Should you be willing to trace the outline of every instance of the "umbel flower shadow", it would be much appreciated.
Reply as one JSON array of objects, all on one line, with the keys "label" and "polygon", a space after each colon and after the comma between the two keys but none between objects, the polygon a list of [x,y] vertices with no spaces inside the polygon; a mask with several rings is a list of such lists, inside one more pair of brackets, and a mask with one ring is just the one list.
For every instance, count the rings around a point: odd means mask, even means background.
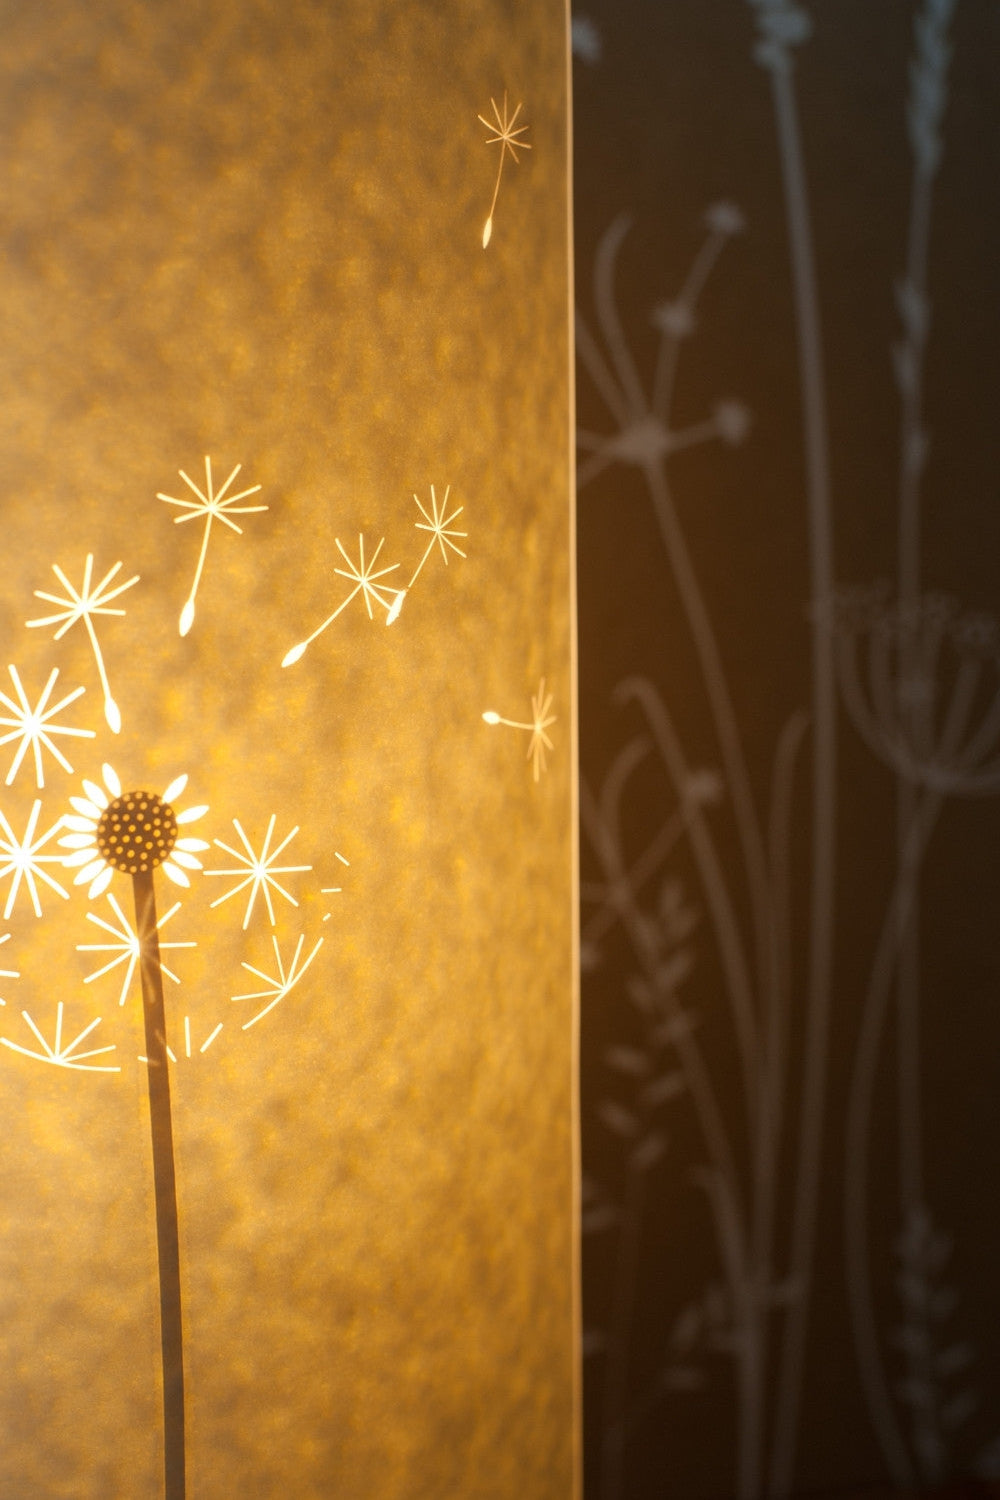
[{"label": "umbel flower shadow", "polygon": [[[597,962],[597,944],[613,923],[622,925],[640,970],[631,992],[647,1042],[625,1071],[636,1092],[630,1107],[605,1100],[600,1117],[626,1148],[625,1187],[617,1205],[591,1181],[588,1187],[601,1231],[616,1230],[618,1245],[611,1312],[598,1348],[604,1360],[602,1497],[614,1500],[623,1493],[627,1444],[648,1406],[696,1377],[683,1337],[650,1391],[636,1395],[630,1389],[628,1360],[646,1177],[663,1155],[662,1109],[686,1099],[694,1113],[707,1159],[696,1174],[711,1216],[723,1284],[698,1325],[734,1363],[738,1405],[738,1494],[759,1494],[774,1387],[793,1379],[805,1310],[818,1178],[816,1143],[822,1103],[822,1073],[815,1056],[823,1031],[827,971],[811,974],[805,1062],[793,1056],[789,1021],[796,982],[791,958],[789,857],[793,779],[808,720],[794,713],[776,744],[768,815],[758,813],[724,663],[666,472],[673,453],[713,438],[736,446],[750,430],[749,412],[736,399],[719,400],[704,420],[677,431],[670,417],[682,344],[694,331],[699,297],[724,247],[744,226],[739,209],[721,202],[706,214],[706,237],[678,296],[654,309],[652,321],[660,336],[651,393],[646,394],[624,336],[614,299],[614,268],[628,225],[619,218],[601,240],[595,263],[594,303],[604,348],[578,316],[579,359],[617,424],[612,435],[581,432],[580,495],[613,462],[637,466],[644,478],[696,655],[716,737],[719,768],[691,765],[672,714],[660,691],[645,678],[624,679],[616,694],[619,706],[638,712],[643,727],[614,758],[598,793],[582,781],[582,825],[599,873],[583,890],[595,907],[583,925],[584,955]],[[694,960],[675,923],[649,913],[644,894],[682,841],[693,859],[728,1003],[743,1087],[739,1117],[723,1102],[705,1046],[679,993]],[[653,756],[671,791],[675,809],[641,848],[627,846],[623,808],[636,774]],[[790,1077],[804,1068],[808,1082],[798,1124],[798,1217],[788,1251],[778,1246],[777,1195],[779,1164],[791,1145],[786,1107]],[[722,858],[712,807],[725,797],[731,809],[740,852],[738,865]],[[828,887],[827,805],[821,804],[813,834],[820,846],[820,894]],[[785,1448],[795,1404],[779,1398],[772,1448]],[[820,953],[829,946],[829,911],[824,898],[815,916]],[[775,1328],[786,1335],[783,1366],[774,1353]],[[826,746],[820,780],[829,793],[831,763]],[[608,1063],[622,1076],[623,1056],[617,1048]]]}]

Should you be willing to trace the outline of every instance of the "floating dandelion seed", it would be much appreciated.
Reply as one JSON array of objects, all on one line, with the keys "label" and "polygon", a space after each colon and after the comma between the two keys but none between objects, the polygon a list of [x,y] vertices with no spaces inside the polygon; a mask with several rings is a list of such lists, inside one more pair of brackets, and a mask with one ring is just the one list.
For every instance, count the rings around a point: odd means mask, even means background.
[{"label": "floating dandelion seed", "polygon": [[95,783],[85,780],[83,785],[86,796],[69,798],[76,815],[64,815],[62,825],[71,831],[59,840],[59,846],[74,851],[61,859],[66,868],[80,867],[74,878],[74,885],[88,884],[91,900],[106,891],[116,870],[132,875],[149,874],[158,866],[177,885],[188,888],[190,881],[187,871],[202,868],[196,853],[210,847],[204,840],[178,836],[181,826],[197,820],[209,809],[203,805],[176,813],[171,804],[185,788],[188,776],[182,775],[174,780],[162,795],[141,790],[123,793],[120,780],[111,766],[106,763],[101,770],[107,793]]},{"label": "floating dandelion seed", "polygon": [[255,976],[264,981],[266,988],[260,991],[231,996],[233,1001],[268,999],[268,1004],[242,1026],[246,1030],[260,1020],[282,1000],[296,985],[308,969],[323,943],[323,938],[319,939],[303,963],[298,964],[304,943],[304,934],[298,940],[290,967],[286,971],[281,955],[277,938],[272,936],[276,965],[276,976],[271,976],[245,962],[241,965]]},{"label": "floating dandelion seed", "polygon": [[46,1063],[72,1070],[102,1072],[120,1072],[120,1066],[96,1064],[87,1060],[116,1051],[114,1044],[79,1052],[79,1047],[101,1022],[101,1017],[95,1018],[71,1041],[63,1045],[62,1034],[64,1007],[62,1001],[58,1002],[53,1044],[49,1044],[28,1012],[22,1011],[22,1017],[38,1042],[40,1050],[34,1050],[16,1043],[5,1037],[0,1037],[0,1043],[11,1050]]},{"label": "floating dandelion seed", "polygon": [[479,114],[478,119],[492,133],[487,139],[487,144],[500,144],[501,149],[497,176],[490,210],[483,229],[482,244],[484,250],[488,245],[492,235],[494,212],[497,200],[505,157],[508,152],[516,165],[518,161],[517,150],[531,150],[530,144],[520,139],[529,128],[526,124],[515,128],[516,121],[523,105],[519,102],[509,120],[507,113],[507,95],[505,91],[502,114],[493,98],[490,102],[496,120],[495,124]]},{"label": "floating dandelion seed", "polygon": [[242,536],[242,528],[231,518],[233,514],[259,513],[268,509],[267,505],[239,506],[237,502],[261,490],[259,483],[227,498],[227,491],[243,465],[237,464],[217,494],[214,492],[210,457],[205,456],[206,488],[204,494],[182,469],[178,472],[197,500],[180,499],[158,492],[156,498],[182,508],[188,513],[173,518],[177,525],[198,518],[204,518],[205,528],[194,579],[189,596],[182,609],[179,621],[179,632],[182,637],[187,635],[194,621],[196,597],[206,557],[212,523],[215,518]]},{"label": "floating dandelion seed", "polygon": [[35,832],[42,803],[37,799],[33,805],[23,837],[19,841],[4,813],[0,810],[0,880],[13,876],[4,911],[4,921],[9,918],[22,883],[30,898],[36,918],[42,915],[36,880],[40,880],[61,897],[68,899],[68,892],[42,868],[43,864],[64,862],[59,855],[38,853],[62,826],[60,819],[36,839]]},{"label": "floating dandelion seed", "polygon": [[546,732],[549,726],[556,721],[556,716],[549,713],[552,701],[552,694],[545,695],[545,680],[541,679],[537,693],[532,698],[532,722],[521,722],[506,718],[491,710],[483,712],[482,719],[491,726],[502,725],[531,732],[527,755],[533,762],[533,779],[538,782],[541,771],[546,770],[546,752],[554,747]]},{"label": "floating dandelion seed", "polygon": [[450,484],[446,489],[440,506],[436,498],[435,487],[431,484],[431,511],[427,510],[414,492],[413,498],[425,519],[415,523],[416,529],[431,532],[430,541],[407,587],[412,587],[437,541],[444,563],[448,565],[448,547],[464,560],[466,553],[454,542],[453,537],[467,538],[467,533],[453,528],[451,524],[461,514],[464,507],[460,506],[447,515],[447,508],[450,491]]},{"label": "floating dandelion seed", "polygon": [[[0,977],[5,978],[20,978],[20,971],[11,971],[0,969]],[[7,933],[0,937],[0,945],[10,940],[11,934]],[[5,1005],[6,1001],[0,996],[0,1005]]]},{"label": "floating dandelion seed", "polygon": [[298,832],[298,826],[294,827],[279,845],[271,851],[270,845],[277,816],[272,813],[260,854],[255,854],[251,844],[239,821],[234,818],[233,823],[245,849],[245,854],[217,839],[214,843],[238,862],[236,868],[204,871],[209,876],[237,877],[237,884],[210,904],[214,908],[250,886],[250,892],[242,926],[246,931],[258,893],[263,895],[271,925],[276,924],[270,891],[272,887],[294,906],[299,905],[294,897],[276,880],[274,876],[310,871],[311,865],[278,867],[275,862]]},{"label": "floating dandelion seed", "polygon": [[462,512],[465,507],[459,506],[448,515],[447,508],[451,485],[447,486],[440,504],[437,499],[434,484],[431,489],[431,508],[429,512],[414,492],[413,498],[425,520],[414,523],[416,528],[431,533],[429,542],[406,588],[399,591],[388,614],[386,624],[391,624],[398,617],[407,594],[412,588],[437,542],[446,567],[449,561],[448,548],[464,559],[466,554],[453,539],[467,537],[467,533],[453,528],[452,524]]},{"label": "floating dandelion seed", "polygon": [[[136,968],[142,956],[141,944],[137,933],[131,926],[113,894],[108,893],[107,899],[117,920],[117,927],[93,913],[87,912],[87,920],[99,927],[113,938],[113,942],[77,944],[77,952],[112,953],[116,955],[101,967],[85,977],[84,983],[90,983],[124,963],[125,969],[119,996],[119,1005],[124,1007]],[[196,946],[195,941],[179,941],[165,942],[158,939],[158,948],[161,953],[166,949],[191,948]],[[177,901],[156,923],[158,934],[181,907]],[[160,961],[161,972],[174,982],[179,983],[179,978]]]},{"label": "floating dandelion seed", "polygon": [[0,726],[12,726],[9,733],[0,736],[0,746],[15,740],[21,740],[6,778],[6,785],[12,785],[30,746],[33,752],[37,788],[44,788],[42,749],[46,749],[68,773],[73,767],[50,738],[54,735],[95,738],[95,731],[59,725],[53,722],[54,716],[84,693],[84,687],[78,687],[51,706],[46,706],[58,675],[58,668],[54,668],[34,708],[30,704],[15,666],[11,664],[7,667],[17,695],[18,703],[0,691],[0,705],[10,710],[11,718],[0,714]]},{"label": "floating dandelion seed", "polygon": [[64,607],[58,613],[26,622],[28,629],[58,624],[54,639],[58,641],[79,620],[83,621],[91,643],[104,696],[105,719],[114,734],[121,730],[121,714],[111,694],[102,655],[93,622],[94,615],[124,617],[124,609],[108,607],[111,600],[117,598],[139,581],[139,574],[111,589],[110,584],[123,566],[117,561],[100,582],[92,588],[93,555],[87,553],[82,584],[79,592],[75,590],[57,563],[51,568],[66,591],[66,598],[38,590],[34,591],[36,598]]},{"label": "floating dandelion seed", "polygon": [[282,659],[282,666],[287,667],[300,660],[311,643],[318,638],[358,594],[362,593],[370,620],[373,618],[372,601],[387,612],[387,623],[391,623],[398,615],[402,600],[400,592],[391,593],[388,585],[377,582],[400,566],[395,563],[375,572],[375,565],[384,542],[383,536],[370,560],[366,565],[364,554],[364,536],[359,533],[359,560],[355,565],[337,537],[335,542],[348,568],[334,568],[336,574],[353,582],[355,586],[333,613],[307,638],[290,649]]}]

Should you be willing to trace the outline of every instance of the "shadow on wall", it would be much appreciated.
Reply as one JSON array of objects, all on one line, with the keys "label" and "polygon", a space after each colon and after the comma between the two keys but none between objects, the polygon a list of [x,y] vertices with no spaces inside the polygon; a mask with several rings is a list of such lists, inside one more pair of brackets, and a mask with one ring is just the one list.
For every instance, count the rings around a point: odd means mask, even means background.
[{"label": "shadow on wall", "polygon": [[767,1496],[888,1484],[901,1492],[1000,1476],[1000,1305],[995,1266],[1000,1224],[993,1202],[1000,1147],[990,1116],[999,1070],[996,832],[1000,766],[1000,634],[994,617],[998,440],[990,396],[1000,375],[997,173],[982,175],[979,150],[1000,140],[996,10],[925,0],[892,9],[755,0],[719,11],[635,3],[588,7],[574,19],[578,317],[586,1423],[588,1495],[606,1500],[664,1494]]}]

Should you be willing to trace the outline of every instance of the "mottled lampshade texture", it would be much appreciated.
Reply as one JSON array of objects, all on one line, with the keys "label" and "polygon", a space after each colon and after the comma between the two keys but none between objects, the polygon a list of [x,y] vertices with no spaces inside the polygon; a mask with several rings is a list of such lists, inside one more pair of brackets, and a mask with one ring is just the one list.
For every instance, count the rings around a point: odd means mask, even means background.
[{"label": "mottled lampshade texture", "polygon": [[207,1500],[255,1497],[568,1497],[572,1489],[574,1434],[572,1095],[573,949],[566,14],[559,0],[514,7],[499,0],[101,3],[6,6],[0,52],[2,627],[0,785],[0,1041],[5,1126],[0,1133],[0,1495],[156,1498],[163,1486],[157,1261],[140,979],[129,971],[135,919],[127,873],[90,899],[53,827],[109,763],[125,787],[162,793],[180,772],[190,777],[174,808],[209,807],[180,833],[207,841],[187,889],[155,874],[165,979],[184,1314],[188,1494]]}]

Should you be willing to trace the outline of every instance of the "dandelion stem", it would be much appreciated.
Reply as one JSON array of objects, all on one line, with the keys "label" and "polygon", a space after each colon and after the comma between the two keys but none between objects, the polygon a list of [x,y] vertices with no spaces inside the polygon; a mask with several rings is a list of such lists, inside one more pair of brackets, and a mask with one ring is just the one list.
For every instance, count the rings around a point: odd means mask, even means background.
[{"label": "dandelion stem", "polygon": [[186,635],[189,631],[194,618],[196,597],[206,558],[213,517],[211,510],[206,515],[205,526],[194,578],[190,592],[182,611],[179,631],[181,635]]},{"label": "dandelion stem", "polygon": [[407,587],[406,593],[412,588],[434,546],[435,537],[433,535]]},{"label": "dandelion stem", "polygon": [[113,733],[119,733],[121,726],[121,714],[111,693],[102,655],[96,633],[90,615],[86,613],[83,618],[92,647],[104,696],[104,708],[106,720]]},{"label": "dandelion stem", "polygon": [[152,871],[132,875],[140,954],[152,1149],[159,1277],[163,1410],[165,1500],[185,1500],[184,1380],[178,1221],[172,1129],[166,1027]]},{"label": "dandelion stem", "polygon": [[491,236],[493,216],[497,202],[504,161],[504,151],[502,147],[494,191],[483,234],[483,249],[487,245]]}]

